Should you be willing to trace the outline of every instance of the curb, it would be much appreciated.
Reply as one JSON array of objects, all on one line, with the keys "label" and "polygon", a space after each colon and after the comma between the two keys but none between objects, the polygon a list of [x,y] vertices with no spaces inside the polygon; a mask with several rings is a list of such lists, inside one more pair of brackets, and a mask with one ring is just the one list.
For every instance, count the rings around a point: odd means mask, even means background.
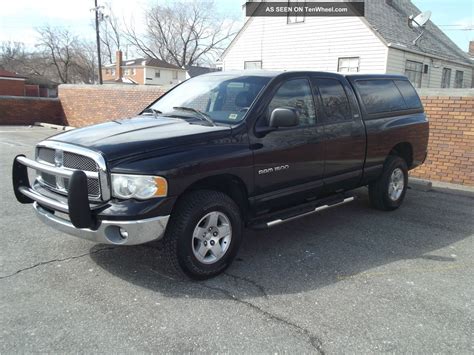
[{"label": "curb", "polygon": [[59,130],[66,131],[70,130],[75,129],[75,127],[69,126],[65,126],[53,124],[40,122],[36,122],[35,121],[34,126],[38,126],[47,128]]},{"label": "curb", "polygon": [[432,190],[433,185],[431,181],[415,178],[409,177],[408,183],[409,187],[413,188],[413,189],[427,192]]},{"label": "curb", "polygon": [[417,178],[409,177],[408,186],[414,189],[426,192],[431,191],[439,191],[454,194],[468,196],[474,196],[474,187],[462,185],[443,182],[437,181],[431,181]]}]

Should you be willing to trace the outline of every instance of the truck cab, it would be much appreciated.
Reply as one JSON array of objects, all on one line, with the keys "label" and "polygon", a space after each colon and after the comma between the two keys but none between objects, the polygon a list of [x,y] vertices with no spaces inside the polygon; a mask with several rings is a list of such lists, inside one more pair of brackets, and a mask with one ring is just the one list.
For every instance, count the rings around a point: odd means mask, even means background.
[{"label": "truck cab", "polygon": [[[285,72],[214,72],[191,79],[170,90],[135,117],[111,121],[58,134],[38,144],[34,159],[18,155],[13,162],[13,186],[18,202],[32,205],[42,221],[66,233],[100,243],[119,245],[141,244],[156,240],[162,245],[171,269],[194,279],[204,279],[217,275],[228,267],[238,251],[244,228],[268,228],[352,201],[354,197],[350,190],[367,185],[372,206],[382,210],[394,210],[401,205],[406,194],[408,171],[423,163],[427,154],[428,122],[418,95],[406,77],[390,75],[343,75],[320,72]],[[27,168],[36,170],[36,178],[30,183]]]}]

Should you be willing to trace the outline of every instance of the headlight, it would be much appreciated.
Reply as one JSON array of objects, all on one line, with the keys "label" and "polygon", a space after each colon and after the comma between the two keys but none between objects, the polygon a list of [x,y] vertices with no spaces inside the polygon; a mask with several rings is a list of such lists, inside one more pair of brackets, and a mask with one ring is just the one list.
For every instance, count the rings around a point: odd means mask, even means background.
[{"label": "headlight", "polygon": [[111,174],[112,182],[112,195],[117,198],[126,199],[136,198],[141,200],[156,197],[166,197],[168,188],[166,179],[162,177],[156,176],[132,175],[115,174]]}]

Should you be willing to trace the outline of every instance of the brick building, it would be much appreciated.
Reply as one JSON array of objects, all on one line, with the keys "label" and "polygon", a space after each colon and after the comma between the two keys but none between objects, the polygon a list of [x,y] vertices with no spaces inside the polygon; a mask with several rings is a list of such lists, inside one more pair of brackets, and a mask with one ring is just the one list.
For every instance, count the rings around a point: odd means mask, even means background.
[{"label": "brick building", "polygon": [[17,96],[40,97],[57,97],[57,90],[58,84],[44,77],[37,75],[27,77],[8,71],[0,69],[0,96]]}]

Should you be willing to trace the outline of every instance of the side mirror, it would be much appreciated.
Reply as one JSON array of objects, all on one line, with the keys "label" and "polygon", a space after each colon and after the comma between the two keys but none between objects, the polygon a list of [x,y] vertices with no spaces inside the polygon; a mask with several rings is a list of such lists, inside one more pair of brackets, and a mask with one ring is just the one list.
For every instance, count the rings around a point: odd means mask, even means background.
[{"label": "side mirror", "polygon": [[298,125],[298,118],[296,112],[290,109],[286,108],[277,108],[272,111],[270,118],[269,126],[274,128],[281,127],[293,127]]}]

